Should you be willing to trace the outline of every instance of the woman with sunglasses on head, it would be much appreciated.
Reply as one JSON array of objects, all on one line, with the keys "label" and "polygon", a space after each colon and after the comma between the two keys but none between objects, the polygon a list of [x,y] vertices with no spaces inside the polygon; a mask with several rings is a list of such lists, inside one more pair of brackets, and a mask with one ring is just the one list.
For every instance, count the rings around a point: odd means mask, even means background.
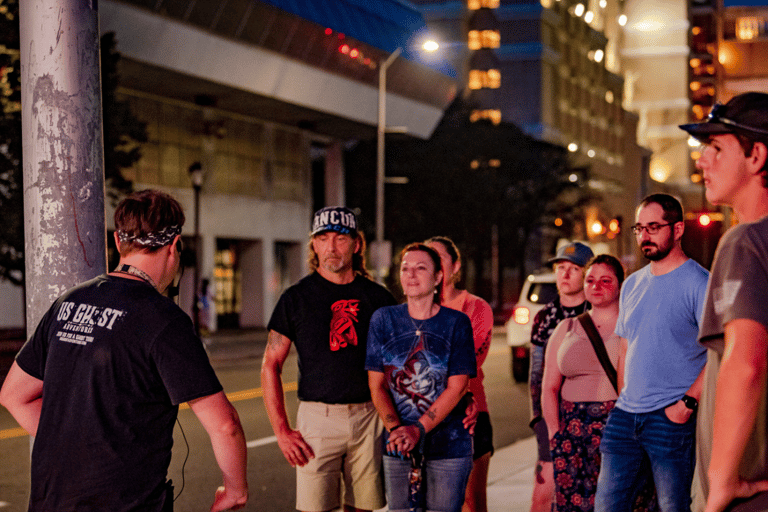
[{"label": "woman with sunglasses on head", "polygon": [[401,305],[381,308],[372,317],[368,337],[366,363],[373,402],[386,427],[384,467],[387,500],[390,511],[425,510],[447,512],[460,512],[464,499],[464,493],[472,466],[472,436],[464,427],[465,406],[462,402],[470,379],[475,376],[476,368],[470,320],[465,314],[440,305],[443,273],[438,253],[425,244],[410,244],[401,252],[400,281],[407,302]]},{"label": "woman with sunglasses on head", "polygon": [[493,323],[493,313],[488,303],[481,298],[456,287],[461,276],[461,254],[451,238],[439,236],[428,239],[425,243],[436,251],[440,256],[443,274],[442,289],[442,305],[465,313],[470,319],[473,331],[474,346],[477,365],[477,376],[470,380],[469,389],[473,396],[478,410],[478,416],[473,435],[474,443],[473,467],[466,490],[463,512],[487,512],[487,498],[486,493],[489,463],[494,450],[492,442],[492,429],[483,382],[484,375],[481,367],[487,357],[491,342]]}]

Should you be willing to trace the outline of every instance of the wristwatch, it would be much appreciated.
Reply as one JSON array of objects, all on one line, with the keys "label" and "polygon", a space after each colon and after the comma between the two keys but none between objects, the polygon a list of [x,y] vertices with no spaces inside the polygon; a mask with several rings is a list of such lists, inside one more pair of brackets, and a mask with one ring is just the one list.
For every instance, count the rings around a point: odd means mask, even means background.
[{"label": "wristwatch", "polygon": [[698,400],[697,400],[691,396],[687,395],[684,395],[681,399],[685,406],[693,411],[696,411],[698,407]]}]

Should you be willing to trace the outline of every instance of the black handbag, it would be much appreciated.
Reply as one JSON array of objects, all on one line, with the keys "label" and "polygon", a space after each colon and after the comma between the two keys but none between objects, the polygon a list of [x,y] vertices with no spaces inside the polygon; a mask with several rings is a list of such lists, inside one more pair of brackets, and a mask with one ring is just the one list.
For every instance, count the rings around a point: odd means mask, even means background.
[{"label": "black handbag", "polygon": [[617,372],[611,361],[604,344],[604,342],[593,322],[590,315],[586,312],[577,316],[577,317],[585,331],[608,378],[615,390],[619,395]]}]

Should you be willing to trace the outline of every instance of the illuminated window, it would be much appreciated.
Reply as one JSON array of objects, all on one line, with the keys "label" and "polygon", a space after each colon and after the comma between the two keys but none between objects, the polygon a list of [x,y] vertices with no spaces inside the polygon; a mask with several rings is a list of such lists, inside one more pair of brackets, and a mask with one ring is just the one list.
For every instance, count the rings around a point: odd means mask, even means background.
[{"label": "illuminated window", "polygon": [[501,75],[499,71],[495,69],[491,69],[486,71],[485,82],[485,87],[490,88],[499,88],[501,84]]},{"label": "illuminated window", "polygon": [[501,111],[494,109],[488,109],[484,110],[473,110],[470,115],[470,122],[476,122],[482,120],[490,120],[494,124],[499,124],[501,121]]},{"label": "illuminated window", "polygon": [[473,10],[477,10],[483,8],[488,8],[493,9],[498,8],[500,4],[500,0],[467,0],[468,9]]},{"label": "illuminated window", "polygon": [[762,20],[757,17],[751,16],[749,17],[741,17],[736,20],[736,35],[738,39],[745,40],[753,39],[759,36],[760,32],[760,25],[762,24]]},{"label": "illuminated window", "polygon": [[477,50],[483,48],[498,48],[500,45],[500,33],[496,30],[472,30],[468,32],[468,47],[472,50]]},{"label": "illuminated window", "polygon": [[482,46],[480,35],[480,31],[476,30],[470,30],[468,33],[468,45],[469,49],[473,50],[477,50],[483,47]]},{"label": "illuminated window", "polygon": [[481,36],[482,46],[486,48],[498,48],[500,45],[500,32],[497,30],[482,30]]},{"label": "illuminated window", "polygon": [[485,88],[490,88],[495,89],[500,87],[501,83],[501,75],[499,70],[493,69],[488,70],[471,70],[469,73],[468,87],[473,90]]},{"label": "illuminated window", "polygon": [[468,87],[473,90],[481,89],[483,85],[483,76],[484,72],[480,70],[470,70],[469,74]]}]

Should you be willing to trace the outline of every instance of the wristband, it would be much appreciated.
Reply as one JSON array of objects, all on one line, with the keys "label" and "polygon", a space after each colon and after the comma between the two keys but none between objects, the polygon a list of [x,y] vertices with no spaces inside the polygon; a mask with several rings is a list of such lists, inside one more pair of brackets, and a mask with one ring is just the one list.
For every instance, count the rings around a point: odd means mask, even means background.
[{"label": "wristband", "polygon": [[424,425],[420,422],[422,421],[418,420],[415,425],[418,429],[420,434],[419,440],[420,438],[420,440],[424,438],[426,434],[426,431]]}]

